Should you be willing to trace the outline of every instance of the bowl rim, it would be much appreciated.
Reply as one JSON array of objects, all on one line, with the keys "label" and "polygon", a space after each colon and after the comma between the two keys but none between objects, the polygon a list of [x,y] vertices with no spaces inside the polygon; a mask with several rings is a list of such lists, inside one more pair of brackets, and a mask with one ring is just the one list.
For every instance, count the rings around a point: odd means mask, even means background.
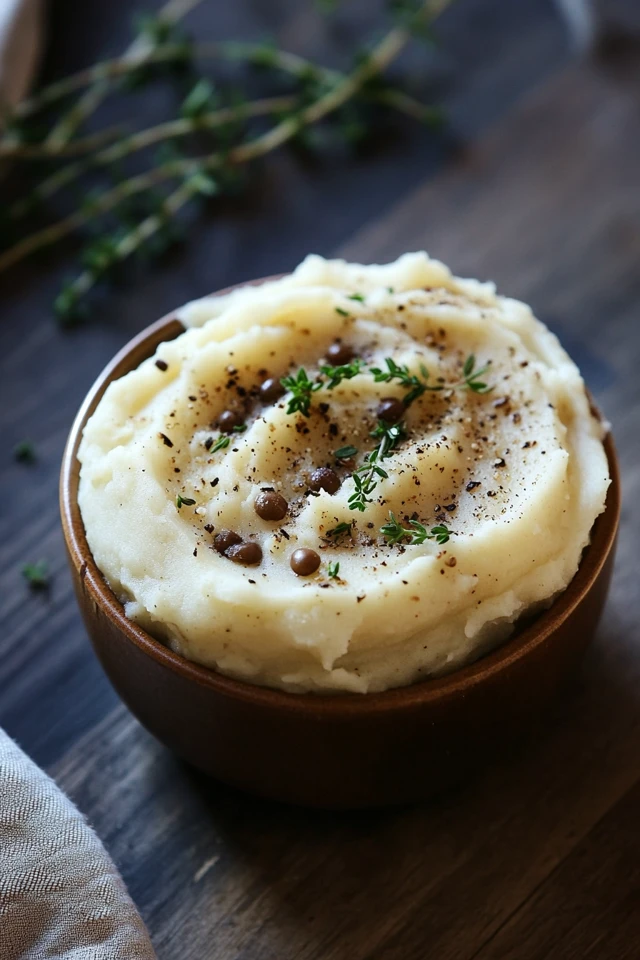
[{"label": "bowl rim", "polygon": [[[185,329],[174,311],[145,328],[125,344],[99,374],[85,397],[73,422],[63,454],[60,476],[60,508],[63,531],[69,557],[85,589],[116,628],[142,652],[164,667],[227,698],[246,701],[273,709],[328,715],[336,719],[389,710],[412,709],[430,702],[447,700],[465,694],[488,679],[506,671],[547,642],[555,630],[569,618],[596,581],[615,543],[620,515],[620,480],[618,460],[611,432],[607,432],[604,442],[611,478],[604,509],[594,522],[590,544],[585,549],[577,572],[567,587],[545,611],[497,648],[468,665],[448,674],[380,692],[367,693],[337,692],[333,693],[291,692],[239,680],[188,660],[173,651],[125,616],[123,606],[111,590],[95,562],[88,544],[77,499],[80,466],[77,453],[84,427],[110,383],[136,367],[147,357],[152,355],[160,342],[177,338]],[[241,283],[218,291],[215,295],[222,295],[248,283]],[[271,276],[249,282],[255,286],[279,277]],[[597,407],[591,402],[593,413],[603,419]],[[139,354],[133,364],[131,354]]]}]

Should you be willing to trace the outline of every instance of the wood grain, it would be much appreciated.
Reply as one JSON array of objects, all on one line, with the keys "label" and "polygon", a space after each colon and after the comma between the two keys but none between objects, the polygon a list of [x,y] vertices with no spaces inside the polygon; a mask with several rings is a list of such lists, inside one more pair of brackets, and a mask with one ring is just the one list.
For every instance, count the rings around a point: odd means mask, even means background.
[{"label": "wood grain", "polygon": [[[640,58],[633,42],[617,46],[614,57],[586,64],[569,62],[548,6],[542,2],[469,4],[448,21],[445,48],[469,59],[469,73],[455,69],[448,88],[457,124],[474,138],[454,161],[432,152],[427,140],[408,140],[342,171],[296,171],[288,160],[275,165],[245,210],[196,231],[200,247],[137,290],[116,296],[111,317],[64,340],[45,315],[55,271],[20,273],[7,291],[0,341],[5,371],[0,419],[9,442],[30,432],[38,442],[41,460],[31,473],[12,464],[3,471],[3,535],[0,540],[2,635],[0,642],[0,721],[51,771],[93,822],[124,875],[163,959],[394,960],[574,960],[616,960],[637,955],[640,890],[636,817],[640,785],[640,604],[637,590],[640,466],[638,442],[640,257]],[[288,268],[309,243],[310,222],[316,249],[371,261],[423,246],[460,272],[497,280],[501,291],[529,300],[572,351],[614,428],[623,469],[625,500],[617,568],[604,626],[568,697],[509,762],[483,772],[475,781],[425,807],[349,816],[311,814],[245,798],[199,776],[162,750],[116,701],[88,650],[64,573],[53,486],[56,462],[74,409],[100,366],[128,336],[183,298],[235,280]],[[15,571],[23,561],[49,554],[57,574],[51,596],[27,597]],[[239,4],[245,24],[260,32],[267,14]],[[122,21],[100,8],[116,39]],[[281,20],[302,36],[306,22]],[[58,30],[72,7],[59,4]]]}]

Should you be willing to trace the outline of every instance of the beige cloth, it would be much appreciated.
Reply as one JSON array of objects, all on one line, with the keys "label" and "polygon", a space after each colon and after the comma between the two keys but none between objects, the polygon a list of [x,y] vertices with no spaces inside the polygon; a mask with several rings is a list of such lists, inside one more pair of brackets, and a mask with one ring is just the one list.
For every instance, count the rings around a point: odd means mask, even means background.
[{"label": "beige cloth", "polygon": [[0,729],[0,960],[131,960],[153,960],[155,955],[144,926],[112,861],[83,817],[46,774],[42,771]]}]

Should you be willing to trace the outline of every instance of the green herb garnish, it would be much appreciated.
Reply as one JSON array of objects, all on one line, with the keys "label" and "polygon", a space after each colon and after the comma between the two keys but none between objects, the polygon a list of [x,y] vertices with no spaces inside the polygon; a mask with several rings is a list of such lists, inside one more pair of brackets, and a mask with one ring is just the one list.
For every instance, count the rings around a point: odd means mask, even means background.
[{"label": "green herb garnish", "polygon": [[340,562],[329,562],[327,569],[327,573],[329,578],[334,579],[338,578],[340,566]]},{"label": "green herb garnish", "polygon": [[351,534],[351,524],[347,522],[339,522],[336,527],[326,532],[325,537],[336,540],[343,535],[347,533]]},{"label": "green herb garnish", "polygon": [[240,424],[233,427],[233,432],[238,433],[244,433],[247,429],[247,425],[243,423],[244,424]]},{"label": "green herb garnish", "polygon": [[362,303],[366,302],[365,301],[365,297],[363,294],[359,293],[354,293],[349,295],[348,294],[348,299]]},{"label": "green herb garnish", "polygon": [[211,452],[214,453],[229,446],[230,442],[230,437],[222,435],[218,439],[211,448]]},{"label": "green herb garnish", "polygon": [[439,545],[448,542],[451,531],[443,524],[432,527],[430,531],[421,523],[415,520],[409,521],[409,527],[405,529],[390,510],[388,522],[380,528],[380,532],[389,545],[395,545],[408,538],[411,545],[423,544],[426,540],[435,539]]},{"label": "green herb garnish", "polygon": [[403,422],[391,425],[379,419],[378,425],[370,435],[380,439],[379,443],[372,452],[365,456],[365,460],[354,472],[352,476],[354,483],[355,491],[349,498],[349,509],[364,512],[367,503],[372,501],[371,494],[377,486],[380,480],[388,478],[388,473],[380,466],[380,462],[386,458],[406,436],[406,430]]},{"label": "green herb garnish", "polygon": [[192,498],[187,498],[180,496],[182,495],[177,495],[176,500],[176,506],[179,511],[182,506],[191,506],[195,504],[196,500]]},{"label": "green herb garnish", "polygon": [[334,451],[334,456],[338,459],[345,460],[343,459],[348,459],[357,455],[358,451],[356,447],[351,445],[347,445],[338,449]]},{"label": "green herb garnish", "polygon": [[349,311],[343,309],[343,308],[336,306],[335,308],[335,312],[344,317],[346,317],[350,316]]},{"label": "green herb garnish", "polygon": [[20,462],[31,464],[36,461],[36,454],[34,445],[29,440],[23,440],[16,444],[13,451],[15,459]]},{"label": "green herb garnish", "polygon": [[350,362],[351,363],[336,366],[322,365],[320,367],[321,372],[330,378],[326,386],[330,390],[339,385],[342,381],[351,379],[360,373],[362,368],[362,361],[357,358]]},{"label": "green herb garnish", "polygon": [[386,357],[385,362],[387,369],[371,368],[370,372],[374,375],[374,382],[391,382],[397,379],[408,391],[403,399],[404,406],[408,406],[416,399],[428,390],[438,391],[443,389],[442,385],[428,385],[429,373],[423,363],[419,366],[424,379],[420,379],[417,375],[411,374],[406,365],[399,365],[390,357]]},{"label": "green herb garnish", "polygon": [[309,417],[312,393],[322,388],[322,382],[314,381],[310,380],[304,368],[301,368],[296,376],[283,377],[280,382],[284,388],[293,395],[289,398],[286,413],[290,414],[298,412],[302,413],[305,417]]},{"label": "green herb garnish", "polygon": [[475,355],[472,354],[467,357],[463,367],[463,379],[452,386],[466,387],[476,393],[487,393],[493,390],[493,386],[489,386],[486,382],[478,379],[490,369],[488,364],[477,370],[474,369],[476,360]]},{"label": "green herb garnish", "polygon": [[48,586],[50,581],[49,568],[48,564],[46,560],[40,560],[33,564],[29,563],[24,565],[21,572],[28,582],[30,586],[36,589],[42,589]]}]

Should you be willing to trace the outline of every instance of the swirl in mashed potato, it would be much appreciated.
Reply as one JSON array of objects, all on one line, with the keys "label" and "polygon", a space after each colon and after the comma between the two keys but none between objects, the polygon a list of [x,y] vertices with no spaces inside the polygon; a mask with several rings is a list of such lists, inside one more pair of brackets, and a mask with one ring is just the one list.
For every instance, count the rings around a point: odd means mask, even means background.
[{"label": "swirl in mashed potato", "polygon": [[[418,252],[383,266],[363,266],[311,256],[288,278],[189,303],[177,314],[187,329],[132,372],[110,385],[85,429],[81,447],[80,508],[95,561],[131,618],[183,656],[237,678],[294,691],[380,691],[461,667],[507,638],[519,617],[547,605],[574,577],[594,521],[604,508],[609,476],[601,424],[592,416],[581,375],[554,335],[521,302],[497,296],[492,285],[454,278],[446,267]],[[381,403],[394,399],[404,405],[398,438],[361,509],[353,509],[357,483],[379,441]],[[292,395],[279,389],[280,378],[296,376],[301,368],[312,383],[308,413],[290,412]],[[388,371],[390,359],[427,389],[405,406],[409,388],[401,377],[378,382],[370,368]],[[342,354],[358,361],[333,389],[320,368]],[[255,507],[260,493],[272,496],[287,512],[280,520],[263,519]],[[318,563],[315,572],[300,575],[291,568],[294,551],[305,550],[302,572]],[[320,467],[336,479],[319,486],[311,478]],[[487,368],[471,387],[465,380],[471,368]]]}]

